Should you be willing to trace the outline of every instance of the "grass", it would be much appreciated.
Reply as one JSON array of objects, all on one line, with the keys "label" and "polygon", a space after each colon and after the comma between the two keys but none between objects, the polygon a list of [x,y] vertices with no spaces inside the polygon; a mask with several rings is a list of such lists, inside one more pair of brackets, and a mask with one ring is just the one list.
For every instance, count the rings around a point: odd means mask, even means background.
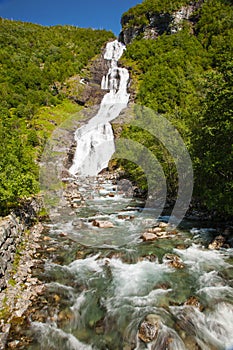
[{"label": "grass", "polygon": [[62,102],[62,103],[56,106],[44,107],[41,108],[36,115],[34,119],[35,127],[37,130],[38,135],[42,137],[42,138],[45,136],[49,137],[56,127],[58,126],[73,115],[81,111],[83,107],[80,106],[74,103],[67,99],[63,101]]}]

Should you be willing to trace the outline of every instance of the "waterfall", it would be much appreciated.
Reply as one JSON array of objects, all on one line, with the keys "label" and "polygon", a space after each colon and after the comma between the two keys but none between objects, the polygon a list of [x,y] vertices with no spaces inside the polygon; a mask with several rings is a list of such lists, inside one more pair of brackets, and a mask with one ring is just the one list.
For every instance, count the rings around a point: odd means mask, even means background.
[{"label": "waterfall", "polygon": [[127,105],[129,100],[129,95],[127,92],[127,86],[129,78],[129,73],[127,69],[118,67],[118,61],[125,49],[124,45],[116,40],[107,44],[104,55],[104,59],[110,62],[110,67],[108,73],[102,79],[101,89],[109,90],[103,98],[98,112],[87,124],[80,128],[75,133],[75,141],[77,142],[77,146],[74,158],[73,164],[69,170],[71,174],[85,176],[95,176],[102,170],[108,166],[108,163],[115,150],[114,137],[110,121],[114,120]]}]

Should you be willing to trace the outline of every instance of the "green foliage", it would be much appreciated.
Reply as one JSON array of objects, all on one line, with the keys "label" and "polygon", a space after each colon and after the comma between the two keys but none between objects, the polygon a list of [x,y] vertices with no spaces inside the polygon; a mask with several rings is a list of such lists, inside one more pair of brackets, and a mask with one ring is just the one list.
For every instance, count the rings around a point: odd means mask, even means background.
[{"label": "green foliage", "polygon": [[101,30],[84,29],[68,26],[43,27],[38,25],[14,21],[9,21],[4,19],[0,19],[0,92],[0,102],[5,104],[9,108],[16,108],[19,117],[32,117],[36,106],[58,104],[60,97],[54,86],[54,82],[63,82],[69,77],[80,72],[87,64],[89,60],[99,52],[101,47],[108,39],[113,37],[112,33]]},{"label": "green foliage", "polygon": [[[133,72],[132,76],[136,81],[137,91],[136,102],[152,109],[170,120],[179,131],[192,157],[195,174],[195,195],[207,206],[232,215],[233,211],[232,191],[233,187],[232,162],[233,148],[232,144],[233,136],[232,77],[233,27],[232,23],[233,13],[232,2],[225,0],[210,0],[203,3],[199,11],[195,14],[197,21],[192,29],[186,27],[172,35],[164,34],[155,40],[148,40],[138,37],[128,47],[124,57],[124,63],[132,66]],[[177,181],[171,159],[167,160],[166,151],[159,148],[157,142],[147,135],[143,135],[131,129],[126,129],[122,132],[125,137],[132,138],[143,144],[147,138],[147,148],[152,150],[161,163],[168,180],[168,186],[174,194]],[[147,15],[151,11],[172,11],[186,2],[174,2],[146,1],[130,10],[127,14],[132,17],[137,27],[137,15]],[[123,164],[126,170],[142,187],[146,187],[145,180],[141,175],[141,170],[131,164]],[[171,176],[166,168],[170,162]]]},{"label": "green foliage", "polygon": [[233,146],[232,142],[233,138],[233,65],[231,61],[219,68],[219,72],[213,72],[208,75],[206,85],[207,94],[203,104],[203,111],[201,117],[196,121],[192,127],[192,141],[193,147],[192,152],[196,167],[196,176],[198,180],[196,187],[196,192],[200,197],[204,197],[205,202],[209,207],[214,208],[218,207],[223,212],[232,214],[233,202],[232,194],[233,188]]},{"label": "green foliage", "polygon": [[19,198],[38,192],[38,167],[36,160],[42,151],[44,143],[55,127],[81,108],[66,100],[65,94],[57,89],[65,80],[73,75],[80,74],[82,70],[94,56],[98,53],[105,42],[114,37],[113,33],[102,30],[85,29],[68,26],[45,27],[33,24],[7,20],[0,18],[0,214],[5,214],[16,205]]}]

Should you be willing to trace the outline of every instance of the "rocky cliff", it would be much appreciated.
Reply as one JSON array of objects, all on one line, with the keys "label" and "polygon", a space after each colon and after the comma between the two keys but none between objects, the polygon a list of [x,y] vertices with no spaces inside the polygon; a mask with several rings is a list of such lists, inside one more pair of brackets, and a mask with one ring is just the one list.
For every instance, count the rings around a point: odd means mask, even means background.
[{"label": "rocky cliff", "polygon": [[203,4],[204,0],[197,1],[193,1],[188,5],[180,7],[179,10],[170,13],[168,12],[146,12],[140,15],[138,18],[134,15],[124,14],[121,20],[122,30],[119,36],[119,40],[127,46],[131,41],[140,36],[141,38],[150,39],[155,39],[159,36],[165,33],[168,34],[172,34],[182,29],[185,23],[189,23],[191,29],[194,23],[195,24],[198,18],[196,12]]},{"label": "rocky cliff", "polygon": [[96,57],[90,61],[88,67],[83,70],[82,74],[74,76],[68,79],[65,84],[58,86],[57,89],[65,93],[71,99],[77,103],[83,106],[87,107],[100,104],[101,101],[106,91],[101,89],[101,85],[102,77],[107,74],[109,67],[108,62],[104,58],[104,52],[105,48],[103,48],[101,54]]}]

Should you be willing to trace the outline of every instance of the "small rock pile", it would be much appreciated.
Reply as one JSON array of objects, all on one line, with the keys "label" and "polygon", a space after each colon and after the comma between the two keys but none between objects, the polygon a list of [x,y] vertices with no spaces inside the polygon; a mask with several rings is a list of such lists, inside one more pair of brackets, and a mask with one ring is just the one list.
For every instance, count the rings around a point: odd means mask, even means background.
[{"label": "small rock pile", "polygon": [[83,196],[79,192],[77,184],[73,183],[71,183],[67,185],[65,190],[64,195],[65,198],[68,203],[68,207],[69,206],[74,209],[76,209],[82,207],[84,204],[84,200]]},{"label": "small rock pile", "polygon": [[147,229],[147,231],[142,234],[140,238],[147,242],[149,241],[153,241],[159,239],[166,238],[170,238],[174,235],[178,235],[177,231],[171,229],[168,224],[164,222],[159,222],[161,223],[158,223],[151,228]]}]

